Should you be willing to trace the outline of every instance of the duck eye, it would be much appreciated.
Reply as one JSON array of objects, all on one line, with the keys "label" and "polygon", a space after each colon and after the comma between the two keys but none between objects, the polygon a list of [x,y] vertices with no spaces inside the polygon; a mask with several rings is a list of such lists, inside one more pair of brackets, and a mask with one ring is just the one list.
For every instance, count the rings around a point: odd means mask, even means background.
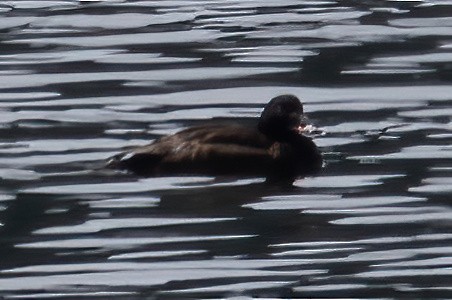
[{"label": "duck eye", "polygon": [[296,114],[296,115],[304,113],[302,107],[299,107],[299,106],[292,103],[288,103],[290,104],[285,105],[282,109],[284,113],[289,114]]},{"label": "duck eye", "polygon": [[300,114],[296,113],[297,112],[293,112],[289,114],[289,119],[291,124],[289,125],[294,126],[298,126],[301,122],[301,118]]}]

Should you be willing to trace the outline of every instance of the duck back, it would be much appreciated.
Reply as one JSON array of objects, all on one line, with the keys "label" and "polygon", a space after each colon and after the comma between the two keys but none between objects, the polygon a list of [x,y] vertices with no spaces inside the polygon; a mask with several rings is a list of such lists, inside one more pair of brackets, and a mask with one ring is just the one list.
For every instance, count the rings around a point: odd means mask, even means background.
[{"label": "duck back", "polygon": [[128,152],[119,155],[113,158],[109,164],[123,169],[127,169],[139,175],[150,176],[157,176],[173,174],[205,174],[209,175],[228,174],[245,174],[262,173],[271,165],[272,154],[270,150],[272,142],[256,130],[238,126],[200,126],[187,129],[173,135],[163,137],[146,146],[139,147]]}]

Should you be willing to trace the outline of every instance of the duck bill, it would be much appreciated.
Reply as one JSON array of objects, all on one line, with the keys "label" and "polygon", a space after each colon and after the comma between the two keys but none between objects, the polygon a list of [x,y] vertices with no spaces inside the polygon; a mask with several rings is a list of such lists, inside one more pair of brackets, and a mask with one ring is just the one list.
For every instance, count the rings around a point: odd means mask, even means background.
[{"label": "duck bill", "polygon": [[302,118],[300,121],[299,125],[295,127],[295,131],[299,134],[312,134],[320,131],[319,130],[319,129],[310,123],[307,117],[306,116],[302,116]]},{"label": "duck bill", "polygon": [[299,125],[296,127],[295,128],[296,132],[297,132],[300,134],[306,133],[310,131],[310,127],[313,126],[309,124],[309,121],[306,116],[302,115],[300,121]]},{"label": "duck bill", "polygon": [[296,130],[299,134],[308,133],[311,131],[312,125],[304,124],[300,124],[296,129]]}]

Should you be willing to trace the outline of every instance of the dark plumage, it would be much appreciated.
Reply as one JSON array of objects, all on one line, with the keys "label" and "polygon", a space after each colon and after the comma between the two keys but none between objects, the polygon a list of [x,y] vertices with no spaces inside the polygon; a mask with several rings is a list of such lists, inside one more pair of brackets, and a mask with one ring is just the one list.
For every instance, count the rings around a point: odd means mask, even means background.
[{"label": "dark plumage", "polygon": [[301,119],[303,112],[303,107],[298,98],[292,95],[284,95],[273,98],[265,107],[256,128],[231,125],[208,125],[189,128],[172,135],[163,137],[149,144],[115,156],[109,160],[108,166],[128,170],[143,176],[157,176],[190,174],[219,175],[233,174],[240,175],[260,175],[266,176],[268,180],[292,180],[301,175],[305,175],[320,170],[322,163],[321,154],[311,139],[301,134]]}]

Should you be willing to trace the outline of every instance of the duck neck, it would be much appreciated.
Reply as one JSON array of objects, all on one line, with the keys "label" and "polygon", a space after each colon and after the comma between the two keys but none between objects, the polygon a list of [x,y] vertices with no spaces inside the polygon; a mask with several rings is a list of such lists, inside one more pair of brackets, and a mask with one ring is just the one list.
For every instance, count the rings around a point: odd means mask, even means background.
[{"label": "duck neck", "polygon": [[293,143],[299,140],[302,135],[295,130],[287,130],[289,131],[284,131],[279,133],[275,136],[275,140],[279,142],[286,143]]}]

